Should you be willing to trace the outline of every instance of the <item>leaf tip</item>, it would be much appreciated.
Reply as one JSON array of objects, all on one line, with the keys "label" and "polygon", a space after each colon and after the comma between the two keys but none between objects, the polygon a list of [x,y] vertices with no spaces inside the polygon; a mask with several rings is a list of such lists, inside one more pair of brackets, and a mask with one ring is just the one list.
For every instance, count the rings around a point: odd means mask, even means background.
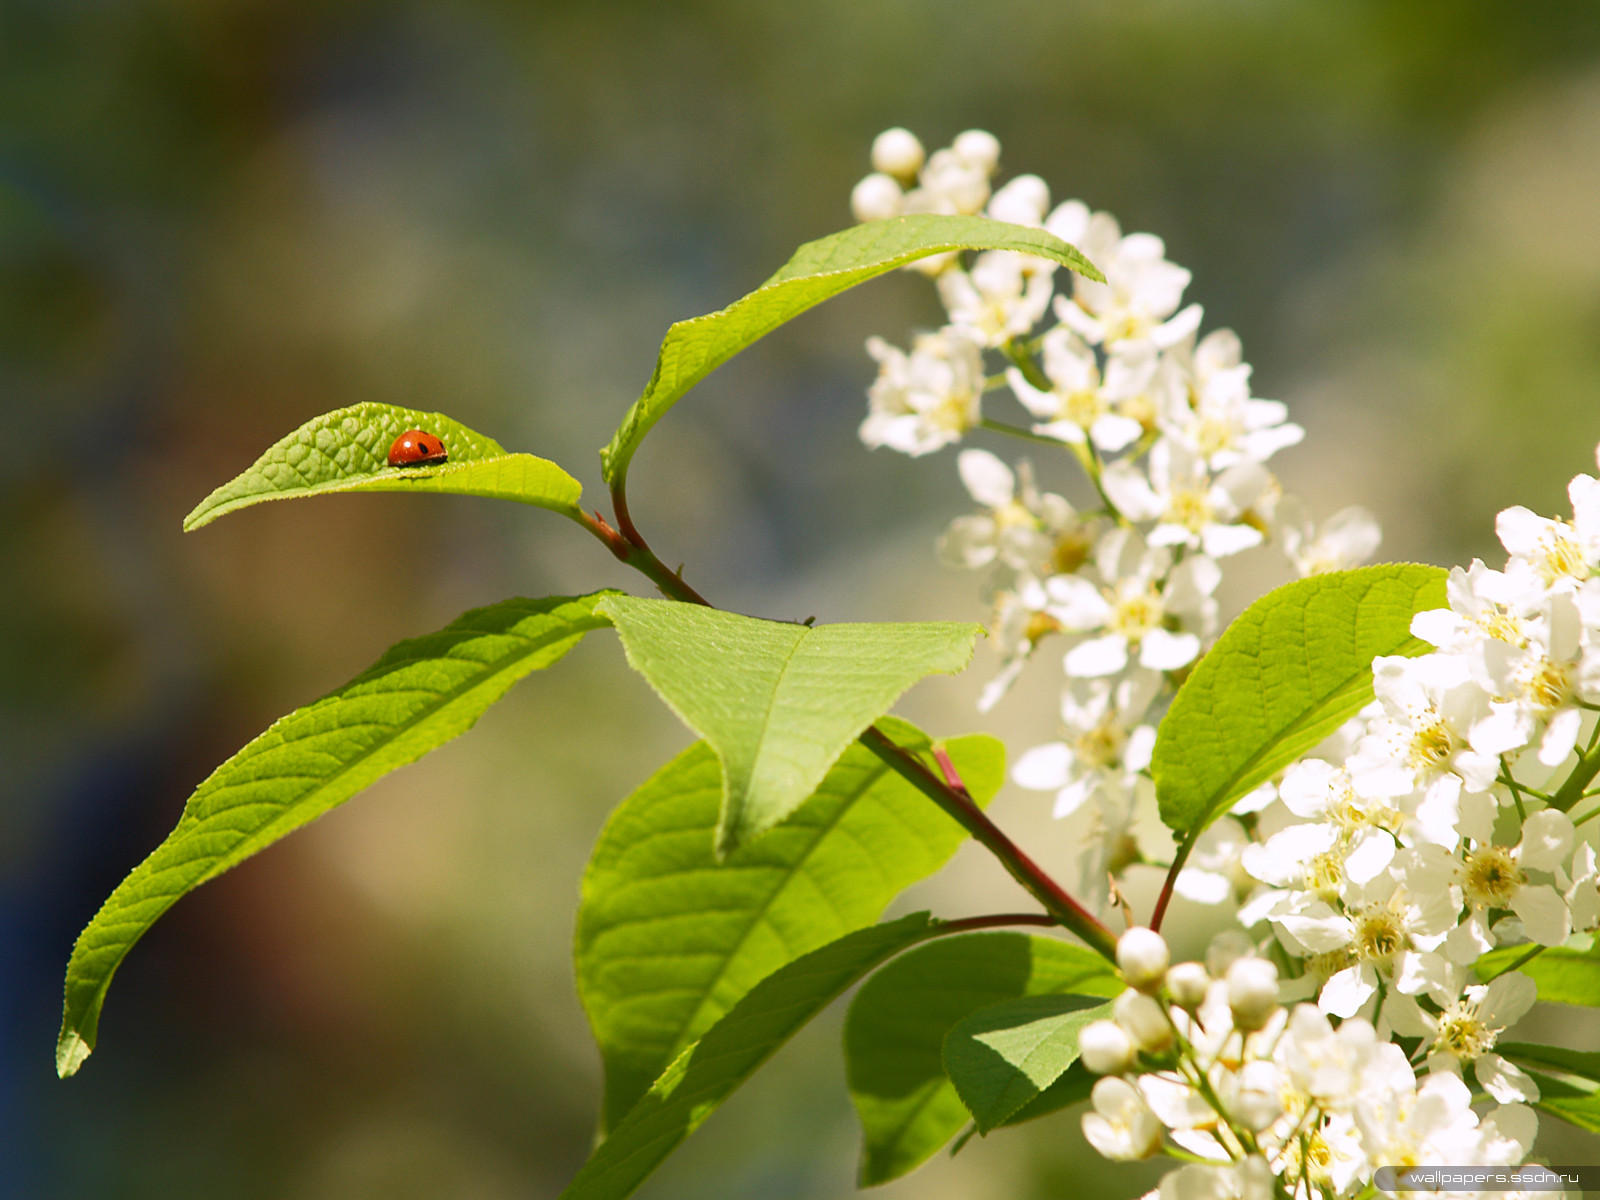
[{"label": "leaf tip", "polygon": [[56,1069],[59,1078],[66,1079],[75,1074],[92,1052],[93,1047],[77,1030],[69,1025],[64,1025],[58,1040],[56,1052]]}]

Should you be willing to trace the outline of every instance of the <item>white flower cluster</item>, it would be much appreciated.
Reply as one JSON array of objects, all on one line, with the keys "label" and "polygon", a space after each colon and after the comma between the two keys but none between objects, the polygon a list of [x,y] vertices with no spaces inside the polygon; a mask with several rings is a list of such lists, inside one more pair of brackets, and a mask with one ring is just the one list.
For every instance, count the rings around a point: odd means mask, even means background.
[{"label": "white flower cluster", "polygon": [[1249,940],[1234,932],[1214,940],[1205,962],[1168,966],[1168,948],[1158,933],[1131,928],[1118,943],[1118,960],[1130,989],[1113,1003],[1114,1019],[1092,1023],[1080,1033],[1081,1058],[1099,1076],[1082,1126],[1086,1137],[1103,1155],[1118,1162],[1151,1157],[1164,1149],[1193,1161],[1167,1174],[1148,1200],[1271,1200],[1275,1196],[1353,1196],[1367,1187],[1377,1167],[1434,1163],[1467,1166],[1507,1166],[1523,1162],[1538,1130],[1535,1114],[1522,1102],[1500,1103],[1481,1116],[1471,1108],[1471,1093],[1460,1078],[1445,1072],[1418,1077],[1403,1051],[1361,1017],[1335,1024],[1315,1006],[1280,1007],[1277,967],[1253,953]]},{"label": "white flower cluster", "polygon": [[[965,261],[951,253],[916,265],[934,276],[949,320],[942,329],[916,337],[908,353],[873,337],[867,349],[880,366],[861,433],[864,443],[922,456],[981,428],[1057,446],[1073,455],[1094,484],[1100,506],[1082,513],[1060,495],[1040,490],[1027,460],[1010,465],[986,449],[964,449],[956,459],[961,478],[982,511],[955,519],[940,542],[941,558],[953,565],[992,572],[986,589],[1003,666],[979,702],[985,711],[1001,698],[1042,640],[1056,634],[1066,641],[1061,739],[1023,754],[1014,772],[1021,786],[1055,792],[1058,817],[1090,805],[1092,831],[1083,856],[1082,892],[1104,902],[1112,874],[1139,854],[1129,833],[1146,778],[1156,719],[1175,686],[1218,630],[1216,594],[1228,558],[1272,540],[1302,575],[1356,565],[1377,549],[1378,526],[1363,509],[1347,509],[1317,530],[1263,464],[1303,436],[1280,402],[1254,398],[1237,336],[1223,329],[1199,338],[1201,307],[1181,304],[1191,273],[1167,261],[1162,240],[1147,233],[1124,234],[1113,217],[1072,199],[1055,206],[1044,180],[1024,174],[991,191],[1001,149],[992,134],[970,130],[930,156],[908,130],[891,129],[875,139],[873,171],[855,187],[851,207],[861,221],[919,212],[967,213],[1045,229],[1078,247],[1106,276],[1103,284],[1075,275],[1058,291],[1058,265],[1030,255],[990,250]],[[987,419],[981,410],[985,393],[1003,390],[1026,418],[1021,427]],[[1218,877],[1199,862],[1183,879],[1185,894],[1210,894]]]},{"label": "white flower cluster", "polygon": [[1519,507],[1501,513],[1496,525],[1509,562],[1498,572],[1478,561],[1449,575],[1448,607],[1417,614],[1411,632],[1437,650],[1415,658],[1380,657],[1373,662],[1376,700],[1343,738],[1339,751],[1296,763],[1280,778],[1276,799],[1254,818],[1253,840],[1240,849],[1239,865],[1258,885],[1239,913],[1247,929],[1264,923],[1305,972],[1295,984],[1328,1015],[1365,1016],[1401,1036],[1422,1038],[1430,1069],[1459,1073],[1470,1064],[1482,1089],[1500,1100],[1539,1098],[1533,1079],[1492,1052],[1498,1034],[1524,1014],[1536,998],[1533,983],[1515,971],[1478,984],[1468,974],[1481,955],[1501,944],[1553,947],[1600,924],[1600,875],[1593,846],[1576,831],[1600,806],[1573,817],[1600,760],[1600,481],[1580,474],[1569,487],[1574,520],[1547,520]]},{"label": "white flower cluster", "polygon": [[[1571,520],[1545,519],[1519,506],[1500,513],[1496,529],[1508,560],[1498,571],[1478,561],[1449,575],[1446,607],[1415,616],[1410,631],[1433,652],[1373,661],[1375,701],[1312,754],[1250,793],[1207,830],[1174,880],[1176,893],[1207,904],[1238,900],[1242,928],[1214,942],[1206,963],[1172,965],[1159,934],[1131,929],[1117,949],[1128,992],[1079,1038],[1083,1063],[1099,1075],[1083,1130],[1106,1157],[1127,1161],[1163,1151],[1193,1160],[1164,1178],[1160,1200],[1370,1197],[1378,1165],[1520,1163],[1536,1137],[1537,1081],[1495,1048],[1538,998],[1534,981],[1516,968],[1545,949],[1600,930],[1600,857],[1584,825],[1600,811],[1600,480],[1583,474],[1570,483]],[[1271,542],[1302,576],[1358,565],[1376,549],[1380,534],[1368,513],[1349,508],[1317,528],[1264,464],[1303,435],[1280,403],[1253,398],[1237,338],[1225,330],[1199,337],[1200,307],[1181,307],[1189,272],[1166,261],[1163,244],[1073,200],[1053,207],[1044,181],[1025,175],[991,191],[1000,151],[994,137],[974,130],[930,157],[906,130],[882,134],[852,205],[862,221],[916,211],[974,213],[1048,229],[1078,246],[1107,278],[1063,287],[1051,262],[998,251],[928,263],[950,321],[901,352],[874,338],[868,348],[880,364],[862,440],[920,456],[982,430],[1062,447],[1083,467],[1100,503],[1084,511],[1039,486],[1030,464],[969,447],[957,455],[958,472],[981,511],[955,519],[939,544],[947,563],[986,571],[1004,665],[979,704],[993,706],[1047,636],[1064,645],[1060,739],[1023,753],[1013,771],[1018,784],[1056,793],[1056,814],[1092,813],[1082,890],[1105,905],[1118,873],[1141,854],[1132,832],[1136,807],[1154,799],[1148,768],[1162,708],[1218,628],[1216,590],[1233,556]],[[1004,389],[1027,419],[1017,426],[984,415],[984,395]]]}]

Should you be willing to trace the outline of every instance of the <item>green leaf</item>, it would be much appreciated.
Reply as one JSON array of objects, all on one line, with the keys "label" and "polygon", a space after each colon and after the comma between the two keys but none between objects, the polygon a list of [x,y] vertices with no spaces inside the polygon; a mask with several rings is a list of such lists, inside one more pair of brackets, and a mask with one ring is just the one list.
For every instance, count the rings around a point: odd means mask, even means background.
[{"label": "green leaf", "polygon": [[1074,1064],[1043,1092],[1000,1123],[1002,1127],[1013,1126],[1046,1116],[1089,1099],[1094,1084],[1098,1077],[1088,1072],[1079,1061]]},{"label": "green leaf", "polygon": [[959,1021],[944,1038],[943,1061],[946,1073],[983,1134],[988,1133],[1052,1086],[1078,1060],[1078,1034],[1087,1023],[1110,1016],[1110,1005],[1100,998],[1075,995],[1030,995],[988,1006]]},{"label": "green leaf", "polygon": [[720,365],[782,324],[823,301],[862,282],[929,255],[964,249],[1007,249],[1051,259],[1099,282],[1104,277],[1073,247],[1041,229],[1027,228],[973,216],[917,214],[859,225],[801,246],[789,262],[756,290],[722,310],[671,325],[660,349],[656,368],[643,394],[633,405],[602,455],[603,478],[615,490],[625,479],[631,457],[650,429],[683,395]]},{"label": "green leaf", "polygon": [[726,854],[782,821],[815,790],[844,749],[912,684],[931,673],[957,673],[968,664],[980,626],[961,623],[839,624],[816,627],[757,619],[686,603],[613,595],[596,608],[616,625],[631,665],[644,676],[685,724],[710,743],[723,767],[723,798],[716,845],[718,854]]},{"label": "green leaf", "polygon": [[631,1192],[738,1087],[788,1039],[846,989],[895,954],[927,938],[939,936],[944,928],[925,913],[920,913],[853,932],[782,967],[755,986],[697,1042],[683,1052],[598,1147],[562,1195],[560,1200],[620,1200]]},{"label": "green leaf", "polygon": [[1591,1087],[1576,1086],[1566,1081],[1534,1072],[1530,1072],[1540,1091],[1540,1099],[1535,1103],[1535,1107],[1590,1132],[1600,1133],[1600,1094]]},{"label": "green leaf", "polygon": [[[499,444],[444,415],[365,402],[316,417],[270,447],[247,471],[212,492],[184,521],[185,531],[196,529],[231,511],[266,501],[337,492],[392,491],[459,494],[518,501],[572,516],[577,515],[582,486],[556,464],[532,455],[506,452]],[[450,457],[446,464],[415,467],[388,467],[387,456],[394,439],[414,428],[440,436]]]},{"label": "green leaf", "polygon": [[[871,925],[900,890],[940,869],[966,837],[964,831],[865,747],[850,745],[810,798],[769,835],[716,861],[712,845],[722,794],[722,771],[709,745],[699,741],[662,768],[615,811],[596,844],[584,881],[575,946],[578,988],[602,1053],[607,1078],[601,1128],[612,1128],[675,1057],[762,979],[782,965],[855,929]],[[1004,781],[1004,749],[997,739],[976,735],[948,740],[945,747],[979,805],[986,805]],[[931,742],[913,726],[887,717],[881,727],[902,746],[927,753]]]},{"label": "green leaf", "polygon": [[1578,1051],[1561,1047],[1527,1043],[1501,1042],[1494,1047],[1495,1052],[1522,1065],[1559,1071],[1600,1083],[1600,1053]]},{"label": "green leaf", "polygon": [[1522,945],[1498,948],[1480,957],[1473,967],[1480,979],[1487,981],[1515,967],[1536,982],[1539,1001],[1586,1006],[1600,1006],[1600,951],[1569,946],[1552,947],[1544,950],[1522,965],[1517,965],[1527,954],[1531,947]]},{"label": "green leaf", "polygon": [[1113,968],[1096,953],[1050,938],[1007,932],[974,934],[929,945],[894,962],[867,982],[853,1000],[846,1020],[845,1041],[849,1088],[863,1127],[864,1141],[859,1176],[861,1187],[880,1184],[906,1174],[930,1157],[967,1123],[969,1112],[944,1072],[943,1049],[947,1033],[965,1017],[992,1004],[1024,996],[1066,994],[1114,997],[1124,989]]},{"label": "green leaf", "polygon": [[578,598],[516,599],[468,612],[440,632],[396,644],[366,671],[333,693],[281,719],[218,768],[193,792],[174,831],[118,886],[77,940],[67,972],[63,1021],[57,1049],[57,1069],[63,1077],[73,1074],[94,1047],[100,1010],[113,974],[136,941],[177,899],[346,800],[377,779],[464,732],[522,676],[556,662],[588,632],[607,623],[592,611],[604,592]]},{"label": "green leaf", "polygon": [[1179,834],[1191,841],[1242,796],[1317,745],[1374,698],[1371,661],[1379,655],[1419,655],[1433,648],[1409,633],[1413,614],[1446,605],[1444,570],[1419,564],[1385,564],[1315,576],[1277,588],[1251,605],[1228,628],[1183,684],[1159,727],[1152,765],[1162,819]]}]

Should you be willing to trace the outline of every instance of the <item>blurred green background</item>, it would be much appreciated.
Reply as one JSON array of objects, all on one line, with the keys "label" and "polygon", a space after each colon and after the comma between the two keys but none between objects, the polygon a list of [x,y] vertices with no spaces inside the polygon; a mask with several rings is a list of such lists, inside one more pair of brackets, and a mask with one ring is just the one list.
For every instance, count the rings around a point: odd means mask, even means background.
[{"label": "blurred green background", "polygon": [[[187,537],[178,528],[191,505],[306,417],[364,399],[446,410],[508,444],[565,462],[599,495],[596,451],[647,377],[668,322],[722,306],[766,277],[799,242],[841,227],[873,133],[905,123],[935,147],[970,125],[1000,136],[1005,174],[1027,171],[1168,241],[1208,319],[1241,332],[1260,394],[1286,399],[1310,436],[1274,465],[1321,512],[1364,501],[1386,525],[1384,556],[1446,563],[1496,554],[1492,514],[1510,502],[1563,512],[1566,479],[1593,466],[1600,414],[1600,14],[1592,3],[1301,1],[521,3],[477,0],[0,0],[0,539],[6,571],[0,590],[0,1196],[54,1198],[553,1197],[587,1152],[599,1070],[572,988],[569,943],[582,861],[607,811],[688,736],[627,672],[608,634],[520,688],[465,737],[183,903],[139,946],[111,990],[99,1052],[70,1084],[51,1072],[61,973],[73,937],[111,887],[169,829],[194,783],[273,718],[346,680],[393,642],[503,596],[639,585],[572,527],[541,513],[468,500],[353,497],[254,509]],[[949,454],[913,462],[859,446],[869,332],[898,341],[939,315],[926,281],[902,274],[852,293],[785,329],[711,379],[652,438],[633,471],[633,509],[659,550],[725,606],[789,619],[980,618],[974,579],[936,569],[931,539],[965,503]],[[789,1049],[647,1186],[646,1197],[838,1197],[850,1193],[856,1133],[842,1084],[836,1012]],[[884,1191],[921,1200],[1135,1195],[1150,1176],[1084,1158],[1073,1117],[997,1135]],[[1018,750],[1050,736],[1057,676],[1050,654],[1019,693],[982,721],[970,705],[992,662],[917,690],[903,710],[942,733],[989,727]],[[921,900],[952,916],[1010,900],[1001,874],[967,852]],[[1042,796],[1007,789],[995,811],[1060,865],[1074,849]]]}]

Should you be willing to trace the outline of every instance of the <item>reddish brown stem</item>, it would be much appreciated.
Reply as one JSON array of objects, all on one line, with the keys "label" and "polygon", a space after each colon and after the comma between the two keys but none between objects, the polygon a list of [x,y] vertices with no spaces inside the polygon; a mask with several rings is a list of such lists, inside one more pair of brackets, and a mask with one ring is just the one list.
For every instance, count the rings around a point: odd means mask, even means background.
[{"label": "reddish brown stem", "polygon": [[1158,932],[1171,899],[1176,879],[1183,867],[1193,847],[1195,839],[1190,836],[1179,846],[1164,882],[1153,911],[1149,928]]},{"label": "reddish brown stem", "polygon": [[[1116,937],[1107,927],[1081,905],[1000,830],[974,802],[947,754],[939,747],[934,756],[946,778],[940,779],[915,755],[899,746],[874,725],[860,735],[860,742],[947,813],[998,859],[1015,880],[1042,904],[1049,916],[1041,921],[1064,926],[1109,959],[1114,960]],[[597,513],[594,518],[580,512],[575,518],[607,547],[616,558],[646,575],[669,598],[710,607],[710,603],[679,576],[666,568],[633,529],[626,515],[625,499],[616,494],[618,529],[614,529]]]},{"label": "reddish brown stem", "polygon": [[[1040,867],[978,808],[963,786],[959,788],[933,774],[914,754],[895,743],[874,725],[861,734],[860,741],[909,782],[930,798],[996,857],[1017,882],[1044,906],[1049,915],[1110,960],[1115,958],[1116,936]],[[953,775],[955,769],[946,756],[940,767]]]}]

